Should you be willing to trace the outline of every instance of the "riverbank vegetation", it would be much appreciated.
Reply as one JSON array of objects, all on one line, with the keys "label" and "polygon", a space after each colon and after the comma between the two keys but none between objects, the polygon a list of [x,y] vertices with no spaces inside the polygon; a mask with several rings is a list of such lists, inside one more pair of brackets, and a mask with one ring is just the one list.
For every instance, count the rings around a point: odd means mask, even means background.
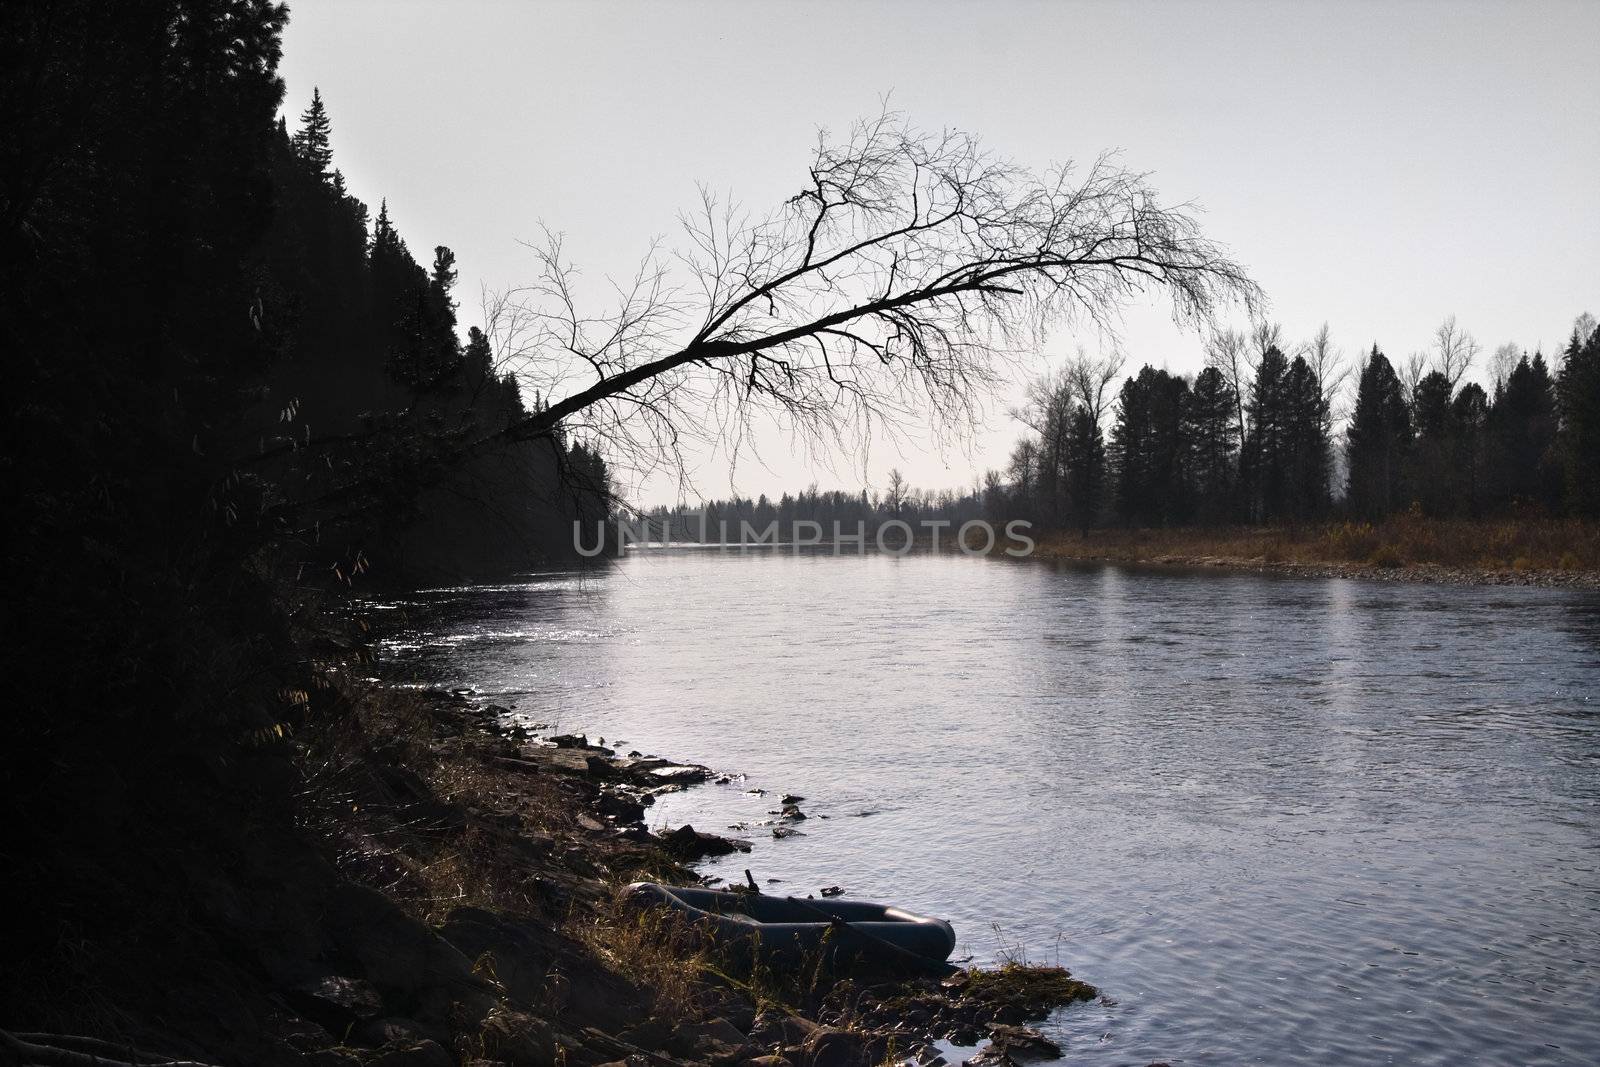
[{"label": "riverbank vegetation", "polygon": [[1034,554],[1041,558],[1266,568],[1319,573],[1507,583],[1600,584],[1600,524],[1581,519],[1552,519],[1535,515],[1494,520],[1434,519],[1415,511],[1374,523],[1352,520],[1287,527],[1201,527],[1106,529],[1084,535],[1070,530],[1041,538]]}]

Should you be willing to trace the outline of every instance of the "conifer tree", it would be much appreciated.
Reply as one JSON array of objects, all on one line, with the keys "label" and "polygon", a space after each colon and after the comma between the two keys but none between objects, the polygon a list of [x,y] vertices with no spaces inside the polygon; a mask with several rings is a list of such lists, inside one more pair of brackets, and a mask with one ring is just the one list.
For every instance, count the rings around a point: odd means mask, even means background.
[{"label": "conifer tree", "polygon": [[1565,353],[1559,383],[1559,397],[1561,413],[1562,456],[1567,507],[1575,513],[1587,517],[1600,516],[1600,329],[1589,328],[1587,337],[1582,336],[1580,326],[1574,330]]},{"label": "conifer tree", "polygon": [[1288,361],[1277,345],[1269,345],[1262,354],[1247,406],[1248,434],[1244,451],[1245,472],[1251,500],[1252,517],[1258,521],[1270,520],[1282,514],[1285,501],[1287,470],[1287,398],[1285,390]]},{"label": "conifer tree", "polygon": [[1449,514],[1458,504],[1455,463],[1454,426],[1450,380],[1442,371],[1434,370],[1422,377],[1413,391],[1412,410],[1415,438],[1409,460],[1406,482],[1414,498],[1430,516]]},{"label": "conifer tree", "polygon": [[331,124],[320,96],[320,89],[314,88],[312,101],[301,117],[301,127],[295,135],[293,143],[297,154],[313,171],[320,179],[329,180],[332,157],[331,142]]},{"label": "conifer tree", "polygon": [[1101,428],[1084,404],[1074,404],[1068,418],[1065,454],[1065,467],[1069,517],[1085,536],[1098,520],[1103,494],[1106,451]]},{"label": "conifer tree", "polygon": [[1552,447],[1555,441],[1557,426],[1555,385],[1542,354],[1537,352],[1530,358],[1525,354],[1507,377],[1505,385],[1492,410],[1490,418],[1497,463],[1497,495],[1502,503],[1518,502],[1553,507],[1558,503],[1561,475]]},{"label": "conifer tree", "polygon": [[1208,366],[1196,376],[1185,412],[1184,435],[1188,452],[1188,468],[1195,515],[1203,522],[1218,523],[1233,518],[1236,483],[1236,397],[1224,374],[1216,367]]},{"label": "conifer tree", "polygon": [[1470,382],[1461,387],[1452,403],[1450,420],[1453,431],[1451,446],[1451,461],[1457,495],[1456,509],[1470,516],[1479,515],[1483,503],[1487,477],[1486,432],[1489,414],[1489,400],[1485,391],[1478,383]]},{"label": "conifer tree", "polygon": [[1400,380],[1389,360],[1375,345],[1360,375],[1354,413],[1347,437],[1347,504],[1354,514],[1371,519],[1381,518],[1403,504],[1403,468],[1412,440],[1411,418]]},{"label": "conifer tree", "polygon": [[1284,378],[1284,484],[1283,515],[1295,521],[1317,517],[1325,511],[1328,503],[1329,447],[1325,429],[1327,422],[1326,400],[1317,376],[1303,357],[1297,356],[1290,362]]}]

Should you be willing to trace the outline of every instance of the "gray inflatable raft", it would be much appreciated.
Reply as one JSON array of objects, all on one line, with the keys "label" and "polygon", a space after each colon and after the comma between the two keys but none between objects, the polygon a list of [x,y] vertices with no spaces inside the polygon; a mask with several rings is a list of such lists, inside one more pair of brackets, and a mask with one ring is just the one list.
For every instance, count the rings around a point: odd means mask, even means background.
[{"label": "gray inflatable raft", "polygon": [[627,895],[635,903],[672,908],[723,944],[752,949],[764,957],[796,961],[823,956],[838,962],[855,962],[899,970],[950,970],[946,961],[955,948],[955,933],[947,921],[919,915],[892,906],[858,901],[770,896],[757,893],[740,893],[639,882],[628,886]]}]

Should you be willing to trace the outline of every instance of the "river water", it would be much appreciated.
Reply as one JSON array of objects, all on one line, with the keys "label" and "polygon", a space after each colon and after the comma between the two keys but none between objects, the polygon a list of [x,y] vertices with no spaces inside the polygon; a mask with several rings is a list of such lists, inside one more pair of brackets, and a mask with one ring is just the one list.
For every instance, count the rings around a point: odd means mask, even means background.
[{"label": "river water", "polygon": [[[518,583],[433,590],[382,602],[391,626],[379,660],[389,678],[470,688],[536,722],[746,777],[664,798],[646,815],[654,827],[683,824],[751,838],[754,852],[705,867],[734,880],[748,867],[774,891],[814,892],[826,885],[950,918],[961,940],[956,954],[1063,964],[1105,996],[1058,1013],[1047,1026],[1075,1063],[1600,1064],[1600,596],[1557,590],[1420,585],[988,560],[954,555],[844,555],[680,549],[635,552],[604,573],[543,573]],[[783,791],[806,796],[803,835],[777,840],[761,825]]]}]

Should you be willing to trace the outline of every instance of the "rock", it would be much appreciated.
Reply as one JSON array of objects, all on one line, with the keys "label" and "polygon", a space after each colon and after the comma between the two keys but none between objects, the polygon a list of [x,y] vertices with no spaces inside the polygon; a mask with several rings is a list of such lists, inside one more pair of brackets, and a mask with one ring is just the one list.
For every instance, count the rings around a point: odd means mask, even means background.
[{"label": "rock", "polygon": [[748,1058],[745,1062],[748,1067],[793,1067],[792,1061],[780,1054],[770,1054]]},{"label": "rock", "polygon": [[806,797],[786,793],[780,798],[780,803],[784,805],[796,805],[804,801]]},{"label": "rock", "polygon": [[820,890],[820,893],[824,898],[841,896],[845,891],[842,887],[836,885],[825,887]]},{"label": "rock", "polygon": [[688,861],[709,856],[717,856],[750,851],[750,843],[695,831],[692,825],[686,824],[674,830],[660,832],[658,838],[668,853],[681,861]]},{"label": "rock", "polygon": [[556,1062],[556,1044],[549,1024],[540,1019],[503,1007],[498,1007],[490,1012],[481,1029],[482,1049],[485,1056],[505,1063],[512,1067],[550,1067]]},{"label": "rock", "polygon": [[342,1032],[354,1023],[376,1017],[382,1013],[382,1000],[376,988],[368,981],[336,975],[329,975],[299,985],[285,992],[285,999],[303,1015],[334,1033]]},{"label": "rock", "polygon": [[782,839],[795,836],[807,836],[801,832],[789,827],[779,826],[772,828],[771,833],[774,838],[778,839]]},{"label": "rock", "polygon": [[752,1041],[764,1047],[773,1045],[792,1046],[802,1046],[820,1029],[816,1023],[797,1015],[774,1011],[763,1011],[756,1016],[750,1035]]},{"label": "rock", "polygon": [[637,823],[643,820],[645,807],[639,800],[625,794],[612,791],[603,792],[595,806],[600,814],[617,822],[625,824]]},{"label": "rock", "polygon": [[795,821],[804,820],[808,816],[796,806],[792,804],[787,804],[780,811],[780,817]]},{"label": "rock", "polygon": [[678,1055],[717,1060],[727,1060],[746,1057],[753,1052],[746,1035],[725,1018],[714,1018],[705,1022],[687,1023],[676,1026],[665,1047]]},{"label": "rock", "polygon": [[805,1042],[803,1048],[806,1067],[858,1067],[864,1061],[865,1041],[861,1035],[850,1031],[819,1027]]},{"label": "rock", "polygon": [[374,890],[346,883],[330,894],[324,921],[329,936],[347,956],[360,965],[362,973],[384,997],[404,1010],[425,1019],[442,1019],[462,1015],[473,1020],[482,1019],[497,1000],[487,984],[474,973],[470,960],[426,925],[404,914],[389,898]]},{"label": "rock", "polygon": [[454,1057],[435,1041],[425,1039],[415,1042],[390,1044],[379,1050],[376,1055],[367,1061],[367,1067],[455,1067]]},{"label": "rock", "polygon": [[669,765],[652,768],[649,773],[654,779],[665,782],[683,783],[708,780],[713,776],[713,772],[707,767],[696,765]]},{"label": "rock", "polygon": [[1014,1025],[998,1024],[991,1027],[989,1045],[968,1063],[976,1065],[998,1065],[1031,1063],[1062,1058],[1062,1049],[1036,1029]]},{"label": "rock", "polygon": [[349,1029],[348,1036],[357,1043],[372,1047],[413,1044],[427,1040],[433,1040],[434,1032],[411,1019],[396,1017],[384,1017],[360,1022]]},{"label": "rock", "polygon": [[618,1036],[621,1040],[646,1051],[657,1051],[664,1047],[673,1032],[671,1026],[659,1018],[651,1017],[636,1025],[621,1032]]},{"label": "rock", "polygon": [[568,734],[551,736],[545,742],[561,749],[586,749],[600,752],[606,755],[613,755],[614,751],[601,745],[591,744],[585,735],[572,735]]}]

